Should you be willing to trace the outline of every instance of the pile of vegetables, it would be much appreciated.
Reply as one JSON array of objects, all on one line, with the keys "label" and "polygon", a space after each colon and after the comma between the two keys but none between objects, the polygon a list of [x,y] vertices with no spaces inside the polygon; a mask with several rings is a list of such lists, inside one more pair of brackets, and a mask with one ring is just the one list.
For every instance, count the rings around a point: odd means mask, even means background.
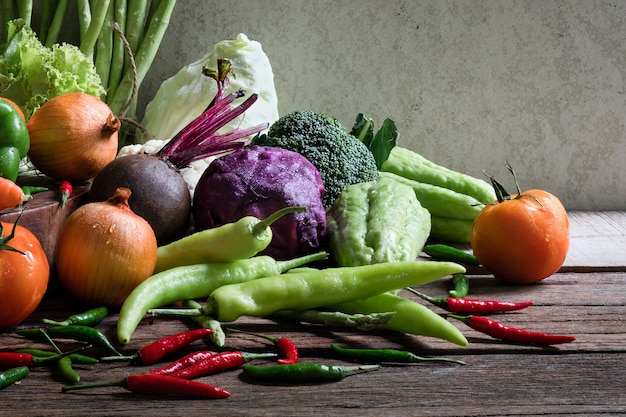
[{"label": "pile of vegetables", "polygon": [[[110,39],[101,29],[95,43],[92,30],[112,27],[103,22],[125,16],[129,35],[138,33],[128,22],[146,21],[146,10],[114,7],[115,2],[105,2],[84,26],[78,55],[89,76],[77,84],[90,84],[95,69],[102,83],[94,82],[95,90],[63,92],[51,88],[40,94],[31,89],[23,100],[26,120],[7,102],[0,102],[0,116],[11,120],[12,142],[0,144],[0,174],[13,175],[13,161],[27,153],[38,170],[57,180],[90,181],[89,202],[70,214],[62,228],[55,256],[57,275],[69,294],[87,304],[118,308],[117,339],[124,346],[147,314],[188,316],[207,329],[218,347],[224,344],[221,322],[233,322],[244,316],[283,318],[315,323],[346,323],[361,328],[376,328],[442,339],[464,347],[468,342],[460,330],[446,319],[453,318],[500,339],[550,345],[574,341],[572,337],[536,334],[505,327],[478,314],[505,304],[464,299],[467,292],[466,265],[481,264],[499,279],[522,283],[536,282],[553,274],[563,263],[569,242],[567,214],[556,197],[537,189],[510,195],[491,177],[491,183],[445,168],[398,144],[399,132],[389,118],[375,134],[374,121],[360,113],[350,131],[334,117],[310,110],[296,111],[278,118],[274,97],[259,99],[258,87],[243,81],[256,78],[242,69],[266,61],[237,62],[250,42],[243,34],[236,41],[222,43],[204,59],[184,68],[178,76],[166,81],[146,112],[147,132],[164,136],[153,152],[145,153],[142,146],[117,155],[120,118],[131,100],[126,82],[140,83],[143,70],[123,72],[127,62],[117,60],[120,47],[114,40],[110,51],[98,45]],[[202,392],[203,396],[226,398],[230,393],[205,386],[183,386],[181,375],[136,375],[106,384],[65,387],[64,391],[107,385],[147,392],[143,383],[160,393]],[[27,57],[20,49],[24,38],[41,50],[37,58],[47,54],[23,20],[11,21],[5,57]],[[0,258],[18,262],[25,256],[18,243],[30,237],[15,224],[7,235],[8,225],[0,225]],[[455,297],[440,301],[417,292],[413,287],[451,276],[460,284]],[[0,327],[14,326],[31,313],[43,296],[48,278],[41,271],[50,267],[41,261],[34,277],[40,289],[32,304],[11,316],[0,314]],[[159,39],[174,1],[160,1],[144,38]],[[443,249],[444,260],[425,248],[429,241],[471,244],[476,256]],[[244,367],[248,376],[262,380],[299,364],[293,351],[281,370]],[[112,360],[129,360],[91,327],[89,341],[114,353]],[[181,81],[190,70],[202,100],[190,100]],[[183,178],[180,171],[204,160],[209,166],[193,181]],[[401,294],[404,288],[450,313],[440,314]],[[332,368],[333,381],[355,372],[378,368]],[[145,42],[134,45],[138,64],[149,62],[152,51],[142,49]],[[541,263],[532,274],[508,275],[512,262],[519,271],[534,263]],[[74,328],[56,323],[48,336],[68,336]],[[32,76],[13,77],[4,91],[18,91],[17,83],[32,82]],[[0,276],[0,285],[8,291],[22,291],[6,276]],[[232,360],[239,365],[259,356],[238,352]],[[159,117],[174,106],[179,107],[170,119]],[[176,90],[171,103],[164,105],[169,89]],[[263,65],[260,71],[269,80],[272,71]],[[516,245],[508,245],[511,230],[515,230]],[[362,354],[334,346],[336,353]],[[393,353],[393,357],[415,360],[414,356]],[[108,89],[110,95],[102,101],[100,88]],[[111,63],[108,68],[98,67],[99,59]],[[432,260],[417,259],[424,250]],[[528,233],[530,223],[543,225]],[[300,367],[291,372],[299,382]],[[242,83],[232,91],[231,79]],[[41,336],[39,330],[19,334]],[[196,115],[182,104],[192,103]],[[258,90],[247,95],[246,85]],[[25,61],[14,67],[25,71]],[[215,59],[214,69],[204,62]],[[185,122],[175,115],[186,112]],[[264,57],[259,47],[252,53]],[[218,56],[231,53],[233,60]],[[27,131],[28,141],[18,135]]]}]

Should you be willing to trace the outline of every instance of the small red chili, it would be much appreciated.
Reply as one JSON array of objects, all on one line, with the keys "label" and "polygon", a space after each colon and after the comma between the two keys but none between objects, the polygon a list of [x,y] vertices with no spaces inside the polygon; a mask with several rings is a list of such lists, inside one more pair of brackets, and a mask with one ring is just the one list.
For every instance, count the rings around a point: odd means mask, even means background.
[{"label": "small red chili", "polygon": [[62,386],[62,392],[73,390],[114,386],[122,387],[132,392],[136,393],[154,395],[177,395],[190,397],[218,399],[227,398],[231,396],[229,392],[223,389],[204,383],[177,378],[171,376],[163,375],[139,374],[141,375],[131,375],[121,380],[108,382],[78,385]]},{"label": "small red chili", "polygon": [[218,353],[179,371],[170,374],[171,376],[183,379],[193,379],[236,368],[254,359],[277,356],[272,353],[252,353],[237,351],[228,351]]},{"label": "small red chili", "polygon": [[481,315],[492,314],[520,310],[534,305],[534,302],[507,302],[492,300],[472,299],[447,297],[449,298],[439,298],[431,297],[407,286],[407,290],[432,304],[444,309],[450,312],[462,314],[468,314]]},{"label": "small red chili", "polygon": [[179,359],[168,364],[160,368],[151,371],[147,374],[156,375],[170,375],[178,371],[188,367],[196,363],[216,354],[216,352],[210,351],[196,351],[188,354]]},{"label": "small red chili", "polygon": [[59,359],[72,354],[83,348],[67,352],[66,352],[47,357],[39,357],[29,353],[15,352],[0,352],[0,369],[6,369],[23,366],[30,367],[47,364],[59,360]]},{"label": "small red chili", "polygon": [[195,341],[203,338],[212,334],[214,330],[207,328],[200,328],[179,333],[159,339],[142,347],[135,354],[128,356],[112,356],[101,358],[102,361],[123,361],[127,360],[136,365],[151,365],[156,363],[164,357],[190,344]]},{"label": "small red chili", "polygon": [[61,209],[63,209],[67,200],[71,197],[73,190],[73,188],[70,182],[66,180],[63,180],[60,185],[59,189],[60,201],[60,205]]},{"label": "small red chili", "polygon": [[525,344],[533,344],[546,346],[574,342],[575,336],[550,334],[511,327],[499,322],[483,316],[459,316],[450,314],[448,316],[459,320],[466,324],[473,329],[498,339],[510,342]]},{"label": "small red chili", "polygon": [[283,357],[277,360],[277,364],[289,364],[298,363],[299,359],[299,352],[297,347],[290,339],[283,337],[276,337],[268,335],[256,333],[248,332],[242,330],[232,329],[227,329],[230,331],[248,334],[259,337],[263,338],[272,342],[280,351]]}]

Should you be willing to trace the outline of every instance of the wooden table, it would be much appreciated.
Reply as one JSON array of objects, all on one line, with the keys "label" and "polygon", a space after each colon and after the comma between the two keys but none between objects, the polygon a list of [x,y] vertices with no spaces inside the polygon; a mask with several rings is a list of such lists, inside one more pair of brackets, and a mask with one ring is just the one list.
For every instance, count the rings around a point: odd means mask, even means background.
[{"label": "wooden table", "polygon": [[[501,343],[458,324],[470,342],[467,347],[461,347],[436,339],[377,331],[362,332],[316,325],[297,325],[265,319],[242,319],[233,324],[240,328],[292,338],[299,347],[303,361],[321,361],[346,364],[331,356],[328,343],[406,349],[424,356],[443,356],[463,360],[467,365],[427,362],[404,366],[384,366],[378,371],[351,376],[337,383],[291,386],[252,384],[243,379],[239,369],[200,379],[231,391],[233,397],[223,400],[197,400],[134,395],[120,388],[109,388],[61,393],[62,381],[47,367],[36,368],[20,383],[0,391],[0,415],[56,416],[63,415],[129,415],[300,416],[311,415],[334,416],[538,416],[576,415],[585,416],[609,416],[626,415],[626,293],[623,288],[626,281],[626,213],[595,213],[573,212],[572,218],[572,249],[562,271],[537,285],[511,286],[500,284],[482,270],[471,271],[470,296],[516,301],[531,300],[537,304],[526,310],[496,316],[501,320],[514,326],[535,330],[574,335],[577,339],[574,343],[548,348]],[[188,320],[158,317],[151,325],[148,319],[140,325],[130,344],[121,348],[130,354],[150,340],[193,327]],[[39,326],[42,318],[60,319],[86,308],[67,298],[59,289],[51,292],[33,315],[18,327]],[[143,370],[123,362],[77,366],[83,383],[120,379]],[[272,346],[249,335],[228,335],[227,348],[267,352]],[[9,330],[0,332],[1,350],[45,345],[27,341]],[[450,281],[442,280],[422,287],[423,291],[435,296],[444,296]],[[116,313],[112,315],[97,327],[115,341]],[[202,349],[204,342],[195,342],[189,350]]]}]

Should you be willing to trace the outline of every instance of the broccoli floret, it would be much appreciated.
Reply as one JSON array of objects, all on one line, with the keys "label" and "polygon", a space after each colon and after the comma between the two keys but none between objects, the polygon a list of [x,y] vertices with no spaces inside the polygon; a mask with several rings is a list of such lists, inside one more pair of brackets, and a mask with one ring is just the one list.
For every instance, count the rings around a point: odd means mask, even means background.
[{"label": "broccoli floret", "polygon": [[319,171],[325,188],[323,203],[326,208],[330,207],[343,189],[349,185],[362,182],[374,181],[378,179],[378,170],[372,153],[360,140],[350,134],[344,126],[332,116],[308,110],[303,110],[290,113],[281,117],[271,125],[267,133],[256,137],[252,143],[259,145],[280,147],[294,151],[299,153],[309,160]]}]

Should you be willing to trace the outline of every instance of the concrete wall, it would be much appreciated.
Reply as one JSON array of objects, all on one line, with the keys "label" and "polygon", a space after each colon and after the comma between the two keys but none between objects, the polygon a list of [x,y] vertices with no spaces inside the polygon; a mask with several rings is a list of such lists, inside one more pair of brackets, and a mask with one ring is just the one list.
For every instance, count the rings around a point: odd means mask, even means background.
[{"label": "concrete wall", "polygon": [[624,176],[626,117],[624,82],[626,67],[626,1],[537,1],[365,0],[354,1],[328,0],[179,0],[156,61],[143,84],[142,103],[151,98],[162,80],[176,73],[179,68],[201,57],[217,42],[243,33],[261,43],[272,64],[281,114],[298,109],[310,109],[333,114],[349,128],[360,111],[381,122],[386,116],[394,119],[401,132],[401,144],[442,165],[480,177],[484,170],[497,176],[512,193],[515,187],[505,167],[505,159],[516,169],[522,188],[543,188],[559,196],[568,209],[626,209],[626,182]]}]

